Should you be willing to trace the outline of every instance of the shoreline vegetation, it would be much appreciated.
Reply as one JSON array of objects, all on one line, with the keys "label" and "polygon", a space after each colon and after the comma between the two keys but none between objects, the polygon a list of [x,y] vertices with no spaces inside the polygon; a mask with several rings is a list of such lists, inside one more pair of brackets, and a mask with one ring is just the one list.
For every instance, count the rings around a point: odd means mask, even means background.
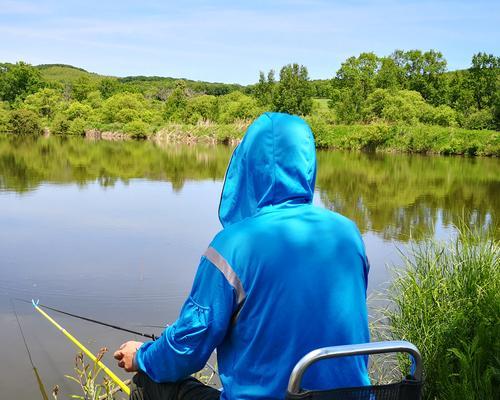
[{"label": "shoreline vegetation", "polygon": [[424,388],[423,399],[471,400],[494,399],[500,380],[500,291],[500,251],[499,242],[493,235],[493,230],[472,229],[463,222],[455,226],[458,235],[449,241],[443,242],[431,239],[413,243],[406,254],[402,254],[403,268],[394,269],[394,280],[383,297],[389,300],[389,306],[380,310],[386,319],[373,326],[374,334],[384,339],[409,340],[421,350],[424,366]]},{"label": "shoreline vegetation", "polygon": [[43,134],[85,136],[95,139],[148,139],[180,143],[218,143],[235,144],[241,139],[249,123],[263,112],[274,111],[300,115],[311,125],[318,148],[332,149],[474,156],[500,156],[500,57],[480,52],[473,56],[470,69],[447,72],[446,61],[441,53],[434,50],[396,50],[390,56],[380,57],[370,52],[346,59],[331,79],[310,80],[306,66],[291,63],[282,67],[277,78],[273,69],[267,73],[261,72],[257,83],[248,85],[202,82],[183,79],[138,76],[121,78],[98,75],[72,66],[56,64],[34,66],[21,62],[14,64],[0,63],[0,133],[23,136]]},{"label": "shoreline vegetation", "polygon": [[[492,236],[492,230],[471,230],[463,221],[454,227],[457,232],[456,237],[446,242],[428,239],[411,243],[406,252],[401,254],[403,266],[393,267],[394,280],[380,296],[389,302],[385,307],[375,306],[374,311],[382,316],[372,322],[370,328],[372,337],[377,340],[407,340],[416,345],[422,354],[424,377],[422,400],[482,400],[495,398],[500,377],[500,343],[498,339],[500,332],[500,253],[499,241]],[[114,383],[100,376],[95,365],[85,363],[82,353],[76,356],[76,376],[64,375],[79,384],[81,394],[91,399],[114,399],[118,391]],[[383,357],[370,357],[370,375],[373,385],[391,384],[405,378],[410,368],[407,357]],[[213,370],[205,366],[195,377],[204,383],[216,387],[220,386]],[[52,392],[56,400],[60,387],[56,385]],[[98,355],[100,360],[104,354],[105,349],[101,349]],[[86,376],[83,371],[90,371]]]}]

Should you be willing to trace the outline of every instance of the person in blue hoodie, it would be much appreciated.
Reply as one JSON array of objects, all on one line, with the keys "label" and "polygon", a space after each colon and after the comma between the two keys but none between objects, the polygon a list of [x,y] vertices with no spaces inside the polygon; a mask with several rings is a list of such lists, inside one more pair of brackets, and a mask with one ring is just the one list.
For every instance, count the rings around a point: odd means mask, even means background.
[{"label": "person in blue hoodie", "polygon": [[[352,221],[334,212],[312,205],[316,174],[316,155],[313,135],[307,123],[299,117],[280,113],[265,113],[253,122],[233,154],[227,170],[218,215],[224,229],[216,235],[201,259],[190,294],[183,306],[177,321],[167,328],[158,340],[145,343],[127,341],[115,354],[119,366],[130,372],[139,371],[134,378],[137,387],[130,396],[134,399],[236,399],[241,400],[284,399],[290,374],[295,364],[307,353],[320,347],[369,342],[366,300],[366,293],[369,265],[360,233]],[[370,385],[365,357],[351,357],[324,361],[314,364],[305,374],[302,386],[311,389]],[[205,386],[189,376],[203,367],[216,349],[222,391]]]}]

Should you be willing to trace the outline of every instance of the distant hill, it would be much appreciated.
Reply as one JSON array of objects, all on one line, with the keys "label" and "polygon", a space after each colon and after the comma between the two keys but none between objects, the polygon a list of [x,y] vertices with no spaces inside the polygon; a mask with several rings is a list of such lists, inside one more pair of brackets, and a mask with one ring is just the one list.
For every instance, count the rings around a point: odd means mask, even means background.
[{"label": "distant hill", "polygon": [[234,85],[242,87],[244,85],[234,84],[228,84],[216,82],[198,81],[189,79],[181,78],[154,76],[135,76],[117,77],[109,75],[103,75],[91,72],[81,68],[66,64],[41,64],[34,66],[40,70],[43,78],[53,81],[73,81],[82,77],[86,77],[93,79],[114,78],[123,83],[132,82],[158,82],[171,83],[179,80],[183,80],[187,83],[229,85],[233,86]]},{"label": "distant hill", "polygon": [[63,82],[68,83],[73,82],[82,77],[86,77],[92,80],[98,80],[104,78],[104,76],[94,73],[89,72],[84,69],[64,64],[42,64],[36,66],[40,71],[44,79],[48,81],[52,81]]},{"label": "distant hill", "polygon": [[137,76],[117,77],[97,74],[75,66],[63,64],[43,64],[34,66],[40,70],[43,78],[49,82],[72,83],[81,78],[87,78],[91,81],[97,83],[105,78],[109,78],[114,79],[130,88],[143,92],[147,90],[153,90],[160,87],[171,88],[175,85],[175,82],[181,80],[186,83],[186,87],[196,92],[219,95],[228,93],[236,90],[247,91],[247,86],[214,82],[198,81],[181,78],[153,76]]}]

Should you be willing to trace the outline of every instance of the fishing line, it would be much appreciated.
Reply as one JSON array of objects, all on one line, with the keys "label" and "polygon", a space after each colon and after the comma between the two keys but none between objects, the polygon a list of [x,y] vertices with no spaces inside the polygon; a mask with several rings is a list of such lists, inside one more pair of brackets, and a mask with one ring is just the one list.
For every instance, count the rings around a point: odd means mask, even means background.
[{"label": "fishing line", "polygon": [[42,395],[43,400],[49,400],[44,386],[40,376],[37,369],[34,364],[31,353],[27,344],[27,342],[23,331],[21,325],[19,318],[15,309],[14,302],[10,299],[11,306],[17,322],[26,351],[28,355],[29,360],[35,374],[41,395]]},{"label": "fishing line", "polygon": [[[158,337],[153,334],[148,334],[132,330],[115,325],[104,322],[86,317],[79,315],[71,313],[58,309],[48,306],[42,304],[38,304],[39,307],[47,309],[58,313],[89,322],[108,327],[113,329],[122,331],[130,333],[137,335],[154,340],[156,340]],[[15,299],[22,302],[30,303],[32,302],[22,299]]]},{"label": "fishing line", "polygon": [[130,395],[130,388],[112,371],[86,347],[75,337],[55,321],[55,320],[39,307],[38,302],[32,301],[33,306],[37,312],[38,312],[45,318],[55,327],[68,339],[85,354],[101,369],[120,387],[122,391],[128,395]]},{"label": "fishing line", "polygon": [[[93,319],[68,312],[48,306],[41,304],[37,304],[39,307],[54,311],[55,312],[82,320],[100,325],[112,328],[113,329],[122,331],[134,334],[154,340],[159,338],[153,334],[148,334],[132,330],[115,325]],[[207,362],[206,364],[208,368],[218,375],[218,371],[211,363]],[[31,302],[23,299],[16,298],[15,300],[31,304]],[[163,329],[166,327],[160,327]]]}]

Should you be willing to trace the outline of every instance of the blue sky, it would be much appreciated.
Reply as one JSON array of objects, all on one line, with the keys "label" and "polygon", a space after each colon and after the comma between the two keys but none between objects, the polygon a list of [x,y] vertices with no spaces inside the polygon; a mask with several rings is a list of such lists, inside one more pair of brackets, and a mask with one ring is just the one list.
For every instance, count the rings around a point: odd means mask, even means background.
[{"label": "blue sky", "polygon": [[363,1],[289,0],[267,1],[258,0],[238,1],[158,1],[34,0],[28,1],[0,0],[0,61],[12,62],[22,60],[33,64],[48,63],[72,64],[94,72],[118,76],[137,75],[156,75],[225,82],[251,83],[257,80],[259,70],[278,69],[291,61],[307,65],[311,78],[332,78],[343,60],[364,51],[373,51],[380,55],[388,55],[395,49],[436,49],[442,51],[450,69],[468,68],[473,52],[484,51],[500,55],[500,1],[392,1]]}]

